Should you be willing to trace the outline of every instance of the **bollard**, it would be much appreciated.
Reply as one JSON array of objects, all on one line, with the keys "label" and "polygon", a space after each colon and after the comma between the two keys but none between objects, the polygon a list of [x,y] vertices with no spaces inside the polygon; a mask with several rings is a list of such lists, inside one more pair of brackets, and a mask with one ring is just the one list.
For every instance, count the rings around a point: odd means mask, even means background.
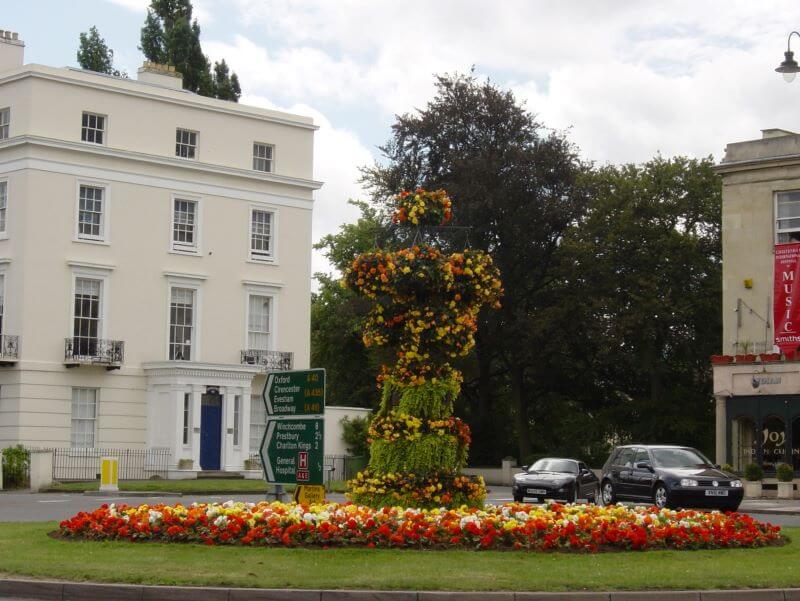
[{"label": "bollard", "polygon": [[118,485],[118,458],[114,457],[101,457],[101,476],[100,491],[110,491],[115,492],[119,490]]}]

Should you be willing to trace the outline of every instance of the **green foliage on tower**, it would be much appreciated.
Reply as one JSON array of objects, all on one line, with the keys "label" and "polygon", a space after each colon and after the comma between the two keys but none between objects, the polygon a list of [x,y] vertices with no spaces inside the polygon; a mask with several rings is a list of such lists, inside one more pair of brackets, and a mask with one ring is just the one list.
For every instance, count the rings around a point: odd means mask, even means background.
[{"label": "green foliage on tower", "polygon": [[386,348],[393,353],[393,362],[382,365],[378,381],[383,393],[380,408],[370,427],[370,466],[350,482],[350,498],[356,503],[377,507],[388,504],[414,507],[481,506],[486,494],[483,479],[461,476],[471,439],[468,425],[453,415],[453,404],[460,391],[462,376],[449,362],[469,354],[474,345],[478,314],[484,306],[498,307],[502,289],[499,274],[488,254],[468,249],[446,255],[431,244],[418,241],[437,238],[436,232],[452,218],[451,200],[443,190],[431,192],[420,189],[402,192],[397,196],[393,220],[399,228],[411,231],[411,246],[394,251],[374,250],[360,254],[347,269],[342,285],[372,304],[362,333],[365,346]]}]

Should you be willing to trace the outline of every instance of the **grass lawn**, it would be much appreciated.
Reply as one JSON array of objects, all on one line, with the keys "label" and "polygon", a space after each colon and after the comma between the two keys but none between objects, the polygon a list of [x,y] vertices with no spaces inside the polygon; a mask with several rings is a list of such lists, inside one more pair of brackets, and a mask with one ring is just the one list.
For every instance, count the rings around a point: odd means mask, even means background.
[{"label": "grass lawn", "polygon": [[[267,490],[267,484],[262,480],[230,479],[193,479],[191,480],[135,480],[119,481],[119,487],[121,491],[176,492],[187,494],[243,493],[261,493]],[[99,480],[90,482],[71,482],[57,483],[47,489],[48,492],[78,492],[99,490]],[[345,488],[344,482],[335,481],[331,483],[331,490],[338,492],[344,492]],[[284,488],[289,492],[293,491],[293,486],[288,486]]]},{"label": "grass lawn", "polygon": [[670,551],[588,554],[344,549],[305,549],[214,547],[175,544],[112,542],[71,542],[52,539],[46,535],[58,526],[53,522],[0,524],[0,574],[47,578],[152,584],[207,585],[250,587],[405,589],[418,590],[537,590],[682,589],[790,587],[800,586],[800,528],[786,529],[785,533],[797,540],[784,546],[750,550]]}]

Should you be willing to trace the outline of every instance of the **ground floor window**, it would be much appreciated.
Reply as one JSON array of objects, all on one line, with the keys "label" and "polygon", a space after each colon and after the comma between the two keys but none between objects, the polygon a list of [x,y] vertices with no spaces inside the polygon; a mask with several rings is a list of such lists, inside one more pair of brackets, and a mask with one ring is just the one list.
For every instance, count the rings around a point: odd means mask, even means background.
[{"label": "ground floor window", "polygon": [[251,410],[249,451],[251,456],[258,456],[262,439],[266,430],[266,411],[263,400],[260,395],[251,395]]},{"label": "ground floor window", "polygon": [[784,421],[780,416],[775,415],[771,415],[763,418],[761,434],[762,438],[761,442],[762,448],[762,466],[765,471],[774,471],[777,464],[786,461],[786,425]]},{"label": "ground floor window", "polygon": [[95,426],[97,411],[97,390],[90,388],[72,388],[71,427],[71,447],[76,448],[91,448],[95,446]]},{"label": "ground floor window", "polygon": [[182,440],[183,445],[189,445],[190,433],[190,422],[192,394],[190,393],[184,393],[183,406],[183,417]]},{"label": "ground floor window", "polygon": [[735,471],[743,471],[746,465],[755,461],[756,457],[756,428],[754,420],[748,417],[739,417],[733,420],[732,427],[732,464]]}]

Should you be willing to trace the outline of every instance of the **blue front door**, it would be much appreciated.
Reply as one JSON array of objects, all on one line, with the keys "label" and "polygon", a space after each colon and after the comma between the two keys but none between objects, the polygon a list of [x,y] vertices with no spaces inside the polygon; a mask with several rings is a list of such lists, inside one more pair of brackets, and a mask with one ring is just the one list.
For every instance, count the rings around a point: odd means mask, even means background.
[{"label": "blue front door", "polygon": [[201,398],[201,430],[200,453],[200,462],[202,470],[220,470],[220,465],[222,400],[220,395],[203,394]]}]

